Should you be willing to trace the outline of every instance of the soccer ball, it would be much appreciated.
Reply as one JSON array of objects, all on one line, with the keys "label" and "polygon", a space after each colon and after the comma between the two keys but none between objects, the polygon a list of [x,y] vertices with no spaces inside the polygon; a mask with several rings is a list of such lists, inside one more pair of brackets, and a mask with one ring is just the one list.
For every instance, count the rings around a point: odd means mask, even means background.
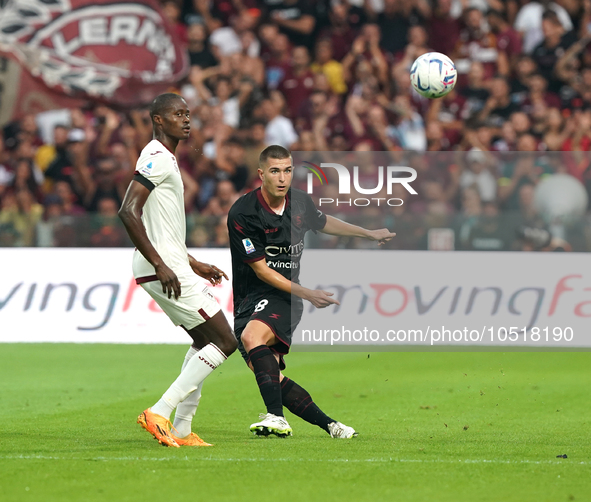
[{"label": "soccer ball", "polygon": [[430,99],[443,97],[453,89],[457,80],[457,72],[454,64],[452,60],[444,54],[435,52],[431,52],[418,57],[413,64],[410,71],[410,77],[413,88],[421,95]]}]

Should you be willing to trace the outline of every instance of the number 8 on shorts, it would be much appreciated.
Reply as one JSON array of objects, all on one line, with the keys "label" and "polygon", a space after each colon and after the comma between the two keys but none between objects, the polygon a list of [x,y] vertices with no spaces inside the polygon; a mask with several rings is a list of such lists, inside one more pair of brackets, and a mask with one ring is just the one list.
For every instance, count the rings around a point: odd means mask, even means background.
[{"label": "number 8 on shorts", "polygon": [[264,299],[257,304],[254,310],[254,312],[261,312],[266,306],[269,303],[268,300]]}]

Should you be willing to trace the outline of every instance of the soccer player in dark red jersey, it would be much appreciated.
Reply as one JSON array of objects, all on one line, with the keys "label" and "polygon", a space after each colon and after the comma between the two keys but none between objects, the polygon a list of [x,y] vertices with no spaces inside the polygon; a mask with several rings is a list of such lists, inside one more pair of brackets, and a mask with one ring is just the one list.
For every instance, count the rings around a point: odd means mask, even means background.
[{"label": "soccer player in dark red jersey", "polygon": [[307,391],[281,373],[285,366],[283,356],[289,352],[292,334],[300,320],[303,309],[303,300],[307,300],[317,308],[324,308],[332,304],[338,304],[330,292],[309,289],[299,284],[299,268],[305,233],[309,230],[340,236],[362,237],[383,244],[395,235],[386,229],[370,230],[349,224],[319,211],[307,193],[291,187],[293,163],[290,152],[281,146],[274,145],[266,148],[260,155],[258,172],[262,182],[261,188],[244,195],[231,208],[228,218],[228,225],[232,258],[235,328],[241,354],[255,375],[267,412],[260,415],[260,421],[251,425],[250,430],[259,435],[291,435],[292,431],[283,414],[283,406],[310,423],[317,425],[336,438],[350,438],[357,435],[355,430],[329,417],[316,405]]}]

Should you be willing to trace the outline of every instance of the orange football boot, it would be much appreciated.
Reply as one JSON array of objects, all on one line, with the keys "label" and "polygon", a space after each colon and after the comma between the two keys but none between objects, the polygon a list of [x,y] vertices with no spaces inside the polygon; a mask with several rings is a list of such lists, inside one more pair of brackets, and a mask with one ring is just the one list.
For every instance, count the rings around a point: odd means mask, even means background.
[{"label": "orange football boot", "polygon": [[172,435],[171,430],[171,422],[165,418],[152,412],[151,409],[147,409],[138,416],[137,422],[147,431],[153,435],[153,436],[161,445],[166,446],[174,447],[178,448],[179,446]]},{"label": "orange football boot", "polygon": [[172,437],[179,446],[213,446],[213,445],[204,441],[195,433],[191,432],[187,437],[181,438],[173,434],[171,434]]}]

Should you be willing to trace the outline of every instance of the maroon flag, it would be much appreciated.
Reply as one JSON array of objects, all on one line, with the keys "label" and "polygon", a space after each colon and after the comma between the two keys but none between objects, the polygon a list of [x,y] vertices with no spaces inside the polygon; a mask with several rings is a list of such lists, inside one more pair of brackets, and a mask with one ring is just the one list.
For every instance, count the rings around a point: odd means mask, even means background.
[{"label": "maroon flag", "polygon": [[75,103],[89,99],[98,100],[115,106],[128,107],[143,105],[178,82],[189,71],[186,51],[165,19],[156,0],[133,0],[122,2],[110,0],[0,0],[0,52],[17,60],[23,70],[18,81],[23,80],[24,88],[10,89],[15,83],[15,77],[5,79],[0,91],[4,97],[9,93],[15,98],[8,100],[4,99],[0,106],[13,106],[13,114],[27,112],[23,92],[46,92],[51,96],[46,107],[63,106],[64,101]]}]

